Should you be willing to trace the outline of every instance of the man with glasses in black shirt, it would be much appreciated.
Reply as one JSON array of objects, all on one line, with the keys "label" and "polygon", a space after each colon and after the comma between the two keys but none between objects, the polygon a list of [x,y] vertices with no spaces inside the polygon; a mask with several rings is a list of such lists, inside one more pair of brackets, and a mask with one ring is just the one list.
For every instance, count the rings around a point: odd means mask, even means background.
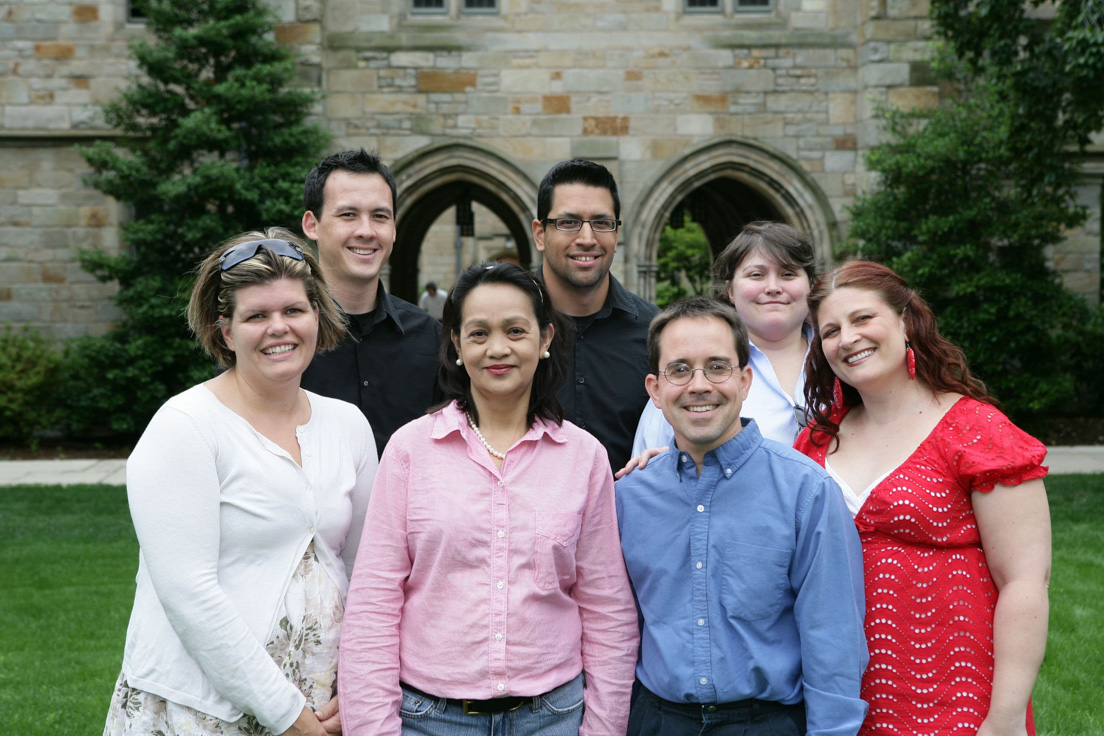
[{"label": "man with glasses in black shirt", "polygon": [[603,166],[583,159],[559,163],[546,174],[539,187],[536,220],[531,224],[536,247],[543,255],[543,263],[537,274],[543,281],[556,308],[573,319],[576,329],[575,345],[569,356],[568,381],[558,394],[566,418],[591,433],[604,444],[613,470],[620,469],[628,461],[639,415],[649,398],[644,385],[648,369],[646,338],[649,321],[658,311],[654,305],[627,291],[610,273],[618,239],[620,204],[617,186],[612,174]]},{"label": "man with glasses in black shirt", "polygon": [[441,398],[436,382],[437,352],[441,332],[440,323],[420,308],[387,293],[380,281],[380,272],[392,252],[396,236],[395,210],[396,188],[394,176],[378,156],[362,150],[338,153],[321,161],[308,175],[304,187],[303,233],[317,244],[319,263],[332,295],[349,318],[349,334],[336,350],[315,357],[302,378],[302,388],[357,405],[370,422],[379,454],[395,429],[421,415]]}]

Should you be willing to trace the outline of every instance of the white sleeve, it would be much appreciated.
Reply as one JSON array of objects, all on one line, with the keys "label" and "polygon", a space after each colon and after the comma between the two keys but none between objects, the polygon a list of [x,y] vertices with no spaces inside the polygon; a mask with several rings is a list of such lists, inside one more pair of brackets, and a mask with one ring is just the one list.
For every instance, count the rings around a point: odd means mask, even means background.
[{"label": "white sleeve", "polygon": [[636,457],[648,449],[673,445],[674,441],[673,430],[667,422],[661,410],[649,399],[645,406],[640,418],[634,439],[631,456]]},{"label": "white sleeve", "polygon": [[377,451],[373,432],[361,413],[357,409],[356,416],[363,420],[359,423],[363,428],[362,436],[357,438],[352,449],[357,460],[356,479],[351,498],[352,504],[352,516],[349,530],[341,555],[344,562],[347,579],[351,578],[355,559],[360,546],[367,508],[378,467]]},{"label": "white sleeve", "polygon": [[216,468],[215,449],[188,415],[164,406],[150,423],[127,463],[127,494],[141,552],[157,597],[174,631],[216,690],[236,707],[253,716],[274,734],[287,730],[302,711],[306,698],[290,683],[243,620],[218,583],[221,488]]}]

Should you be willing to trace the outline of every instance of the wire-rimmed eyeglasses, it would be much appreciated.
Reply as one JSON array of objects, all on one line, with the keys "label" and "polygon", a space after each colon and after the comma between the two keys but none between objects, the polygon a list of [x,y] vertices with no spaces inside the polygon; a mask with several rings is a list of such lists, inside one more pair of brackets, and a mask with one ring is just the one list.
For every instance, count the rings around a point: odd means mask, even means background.
[{"label": "wire-rimmed eyeglasses", "polygon": [[571,232],[575,232],[580,231],[584,223],[589,223],[591,227],[592,231],[605,233],[614,232],[618,229],[621,224],[620,220],[604,218],[593,219],[589,220],[577,218],[564,218],[546,218],[542,220],[543,225],[553,224],[557,230]]},{"label": "wire-rimmed eyeglasses", "polygon": [[691,381],[695,372],[701,371],[708,381],[715,384],[723,383],[731,377],[735,369],[732,364],[721,361],[712,361],[702,368],[694,368],[685,363],[675,362],[668,364],[664,370],[660,372],[669,382],[675,385],[686,385]]}]

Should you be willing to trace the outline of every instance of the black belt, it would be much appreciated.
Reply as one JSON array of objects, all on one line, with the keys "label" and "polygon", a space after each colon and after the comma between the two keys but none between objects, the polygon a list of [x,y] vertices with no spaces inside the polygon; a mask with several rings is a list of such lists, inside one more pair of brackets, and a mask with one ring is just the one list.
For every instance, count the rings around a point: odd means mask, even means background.
[{"label": "black belt", "polygon": [[781,711],[793,708],[801,708],[802,703],[789,705],[775,701],[769,701],[757,699],[747,699],[722,703],[683,703],[671,701],[662,698],[641,685],[643,691],[665,708],[695,716],[700,716],[705,713],[729,712],[743,710],[758,710],[762,712]]},{"label": "black belt", "polygon": [[[497,714],[516,710],[526,703],[532,701],[534,697],[525,697],[509,696],[484,700],[461,699],[447,698],[448,703],[462,708],[463,713],[470,715],[476,715]],[[402,687],[414,693],[430,699],[441,699],[436,696],[424,692],[405,683],[400,683]]]}]

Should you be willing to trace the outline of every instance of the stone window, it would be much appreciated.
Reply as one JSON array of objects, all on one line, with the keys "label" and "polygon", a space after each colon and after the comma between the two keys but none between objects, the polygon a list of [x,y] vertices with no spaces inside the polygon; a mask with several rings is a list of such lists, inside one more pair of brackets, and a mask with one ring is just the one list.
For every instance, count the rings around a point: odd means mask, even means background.
[{"label": "stone window", "polygon": [[743,12],[768,11],[772,9],[772,0],[684,0],[684,11],[688,13],[705,13],[730,14],[734,12]]},{"label": "stone window", "polygon": [[498,0],[411,0],[411,14],[436,14],[443,15],[458,11],[475,14],[482,13],[498,13]]},{"label": "stone window", "polygon": [[145,3],[141,0],[127,0],[126,5],[126,18],[128,23],[146,23]]}]

